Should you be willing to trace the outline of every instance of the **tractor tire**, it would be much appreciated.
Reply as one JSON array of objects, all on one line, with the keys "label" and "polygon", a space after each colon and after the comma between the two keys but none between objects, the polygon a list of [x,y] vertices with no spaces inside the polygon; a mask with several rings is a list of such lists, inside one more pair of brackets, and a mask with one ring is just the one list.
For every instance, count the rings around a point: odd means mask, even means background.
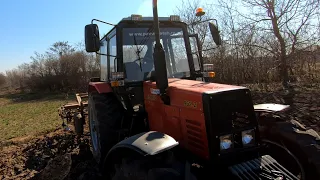
[{"label": "tractor tire", "polygon": [[289,122],[279,121],[278,122],[276,118],[268,117],[259,118],[260,130],[260,134],[261,138],[280,144],[289,150],[296,158],[300,163],[304,170],[305,179],[320,179],[320,137],[318,133],[312,129],[308,129],[298,122],[293,120]]},{"label": "tractor tire", "polygon": [[133,164],[124,164],[120,166],[119,165],[120,170],[118,170],[114,176],[113,175],[112,180],[137,180],[135,179],[143,180],[164,180],[162,179],[169,180],[183,180],[183,179],[180,174],[173,169],[171,168],[156,168],[148,170],[145,170],[137,169],[137,166]]},{"label": "tractor tire", "polygon": [[[185,174],[184,170],[180,167],[178,168],[174,168],[175,165],[165,165],[162,161],[160,162],[156,160],[157,161],[150,160],[140,156],[138,155],[131,158],[123,158],[120,162],[115,165],[115,172],[111,178],[109,179],[116,180],[134,180],[138,179],[143,180],[182,180],[186,179],[193,180],[197,180],[195,176],[191,173],[188,178],[185,178]],[[177,165],[181,167],[181,164]]]},{"label": "tractor tire", "polygon": [[92,153],[94,158],[101,168],[103,165],[103,161],[109,150],[119,141],[118,136],[119,138],[118,130],[120,129],[121,123],[123,116],[123,108],[122,104],[118,101],[117,97],[112,93],[104,93],[100,94],[97,92],[93,92],[89,94],[88,107],[88,113],[91,145]]}]

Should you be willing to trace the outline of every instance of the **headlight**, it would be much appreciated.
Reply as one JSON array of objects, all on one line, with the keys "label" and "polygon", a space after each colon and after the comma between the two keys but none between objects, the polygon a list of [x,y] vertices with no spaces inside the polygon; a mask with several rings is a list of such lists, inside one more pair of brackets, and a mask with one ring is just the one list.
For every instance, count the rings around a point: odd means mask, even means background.
[{"label": "headlight", "polygon": [[223,135],[225,136],[220,136],[220,150],[226,150],[232,148],[233,144],[232,139],[232,135]]},{"label": "headlight", "polygon": [[253,145],[255,142],[255,133],[254,129],[250,130],[244,131],[240,134],[242,134],[242,142],[244,146]]}]

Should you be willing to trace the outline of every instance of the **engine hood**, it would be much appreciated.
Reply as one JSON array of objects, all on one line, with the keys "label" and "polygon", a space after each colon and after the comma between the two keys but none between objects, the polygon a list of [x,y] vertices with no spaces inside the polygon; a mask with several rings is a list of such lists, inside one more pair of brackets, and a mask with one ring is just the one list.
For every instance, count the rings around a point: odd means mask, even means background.
[{"label": "engine hood", "polygon": [[227,91],[237,89],[243,89],[246,87],[231,85],[215,83],[211,83],[199,81],[190,80],[174,79],[169,79],[169,88],[176,89],[181,89],[185,91],[188,91],[196,93],[211,93],[223,91]]},{"label": "engine hood", "polygon": [[[169,84],[168,91],[171,101],[171,105],[179,107],[189,108],[195,110],[203,111],[203,103],[202,98],[203,94],[209,94],[221,92],[225,91],[229,91],[241,89],[246,89],[246,87],[231,85],[215,83],[211,83],[199,81],[171,78],[168,80]],[[151,99],[160,103],[161,99],[158,95],[159,91],[156,86],[156,82],[146,81],[144,83],[145,99]]]}]

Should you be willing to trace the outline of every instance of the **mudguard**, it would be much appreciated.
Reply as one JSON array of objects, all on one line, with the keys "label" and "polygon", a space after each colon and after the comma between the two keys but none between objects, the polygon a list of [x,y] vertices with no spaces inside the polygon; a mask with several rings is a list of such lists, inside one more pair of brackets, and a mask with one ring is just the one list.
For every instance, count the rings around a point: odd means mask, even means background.
[{"label": "mudguard", "polygon": [[88,92],[97,91],[99,93],[106,93],[111,92],[113,91],[109,83],[105,82],[89,82]]},{"label": "mudguard", "polygon": [[291,106],[287,105],[277,104],[273,104],[269,103],[271,104],[260,104],[254,105],[254,108],[255,112],[278,112],[283,111],[289,108]]},{"label": "mudguard", "polygon": [[144,132],[130,137],[118,143],[114,146],[112,147],[107,156],[107,157],[115,151],[120,148],[127,148],[135,151],[145,156],[148,155],[155,155],[162,152],[172,148],[178,145],[179,144],[175,139],[168,135],[160,132],[154,131],[150,131],[148,132]]},{"label": "mudguard", "polygon": [[109,169],[114,169],[116,163],[120,161],[121,163],[122,158],[128,158],[128,154],[131,158],[133,156],[138,158],[142,158],[146,156],[150,156],[155,155],[173,148],[179,144],[175,139],[168,135],[160,132],[154,131],[148,131],[150,132],[145,132],[135,135],[123,140],[112,147],[106,156],[103,163],[102,168],[102,172],[105,176],[107,172],[111,170]]},{"label": "mudguard", "polygon": [[112,168],[114,159],[120,159],[124,157],[127,153],[123,151],[128,151],[137,152],[137,154],[142,156],[155,155],[170,149],[178,145],[179,144],[175,139],[168,135],[160,132],[154,131],[148,131],[150,132],[145,132],[135,135],[123,140],[112,147],[109,151],[104,160],[103,167],[105,169],[107,169]]}]

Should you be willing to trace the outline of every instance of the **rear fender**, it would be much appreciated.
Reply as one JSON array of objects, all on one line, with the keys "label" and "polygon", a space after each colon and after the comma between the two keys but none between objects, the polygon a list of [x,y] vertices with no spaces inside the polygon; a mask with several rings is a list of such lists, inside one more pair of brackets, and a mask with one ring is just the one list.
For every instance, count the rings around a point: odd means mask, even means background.
[{"label": "rear fender", "polygon": [[171,149],[179,144],[175,139],[168,135],[160,132],[154,131],[150,131],[148,132],[144,132],[130,137],[118,143],[114,146],[111,148],[106,157],[104,163],[104,167],[112,165],[107,163],[109,163],[113,162],[113,158],[119,158],[124,157],[125,153],[121,154],[117,154],[117,152],[129,151],[134,152],[143,156],[154,155],[155,155],[168,150]]},{"label": "rear fender", "polygon": [[106,93],[113,92],[113,91],[109,83],[105,82],[89,82],[88,92],[97,91],[99,93]]},{"label": "rear fender", "polygon": [[265,127],[268,127],[273,124],[277,122],[278,121],[282,121],[281,116],[275,116],[277,112],[282,112],[290,108],[290,106],[289,105],[275,104],[256,104],[258,105],[254,105],[254,109],[256,117],[258,121],[259,127],[261,131],[265,131],[266,130]]},{"label": "rear fender", "polygon": [[260,104],[254,105],[254,111],[258,113],[260,112],[273,113],[284,111],[288,109],[289,109],[290,105],[274,104],[268,103],[270,104]]}]

